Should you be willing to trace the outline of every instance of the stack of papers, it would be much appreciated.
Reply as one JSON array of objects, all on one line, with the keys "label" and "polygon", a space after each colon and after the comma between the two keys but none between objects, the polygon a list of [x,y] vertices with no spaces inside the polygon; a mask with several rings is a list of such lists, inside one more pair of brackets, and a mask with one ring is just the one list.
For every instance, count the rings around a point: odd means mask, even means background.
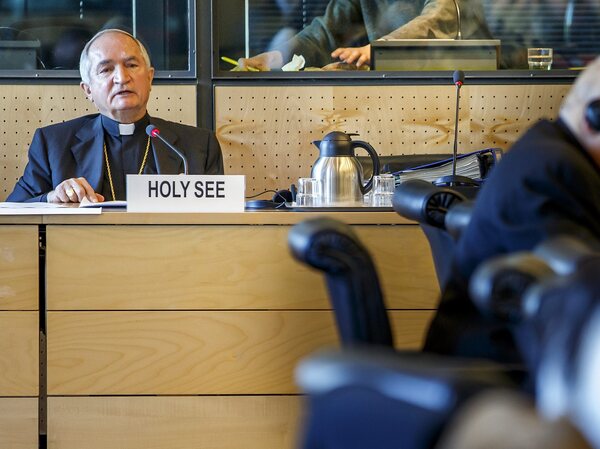
[{"label": "stack of papers", "polygon": [[[427,164],[393,173],[396,178],[396,185],[411,179],[421,179],[429,182],[433,182],[438,179],[444,176],[452,175],[453,167],[453,161],[451,157],[444,160]],[[486,174],[481,160],[482,156],[487,154],[492,156],[495,163],[502,150],[491,148],[460,155],[457,156],[456,167],[456,175],[465,176],[472,179],[479,180],[483,179]]]},{"label": "stack of papers", "polygon": [[90,215],[97,214],[101,214],[102,210],[101,208],[81,208],[76,205],[68,205],[48,203],[39,202],[33,203],[25,203],[3,202],[0,205],[0,215],[50,215],[85,214]]}]

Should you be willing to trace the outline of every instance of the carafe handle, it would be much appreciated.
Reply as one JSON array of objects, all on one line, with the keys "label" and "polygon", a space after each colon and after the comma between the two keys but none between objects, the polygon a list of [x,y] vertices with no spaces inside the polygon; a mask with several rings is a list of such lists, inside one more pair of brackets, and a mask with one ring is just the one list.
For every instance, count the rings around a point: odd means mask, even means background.
[{"label": "carafe handle", "polygon": [[368,153],[371,158],[373,167],[372,174],[370,178],[364,186],[361,181],[360,188],[361,192],[363,195],[367,193],[371,190],[373,182],[373,177],[380,174],[380,163],[378,155],[374,148],[371,145],[364,141],[352,141],[352,148],[359,147],[365,149]]}]

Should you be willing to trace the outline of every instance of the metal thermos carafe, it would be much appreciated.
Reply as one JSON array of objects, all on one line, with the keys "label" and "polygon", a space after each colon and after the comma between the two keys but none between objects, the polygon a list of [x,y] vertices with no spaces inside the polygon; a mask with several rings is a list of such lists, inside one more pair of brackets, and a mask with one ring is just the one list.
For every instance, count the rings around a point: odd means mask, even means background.
[{"label": "metal thermos carafe", "polygon": [[[328,133],[322,140],[312,142],[320,149],[320,154],[311,171],[311,177],[321,180],[322,196],[322,202],[323,206],[332,205],[355,205],[363,202],[363,195],[371,190],[373,177],[379,174],[380,170],[379,158],[373,147],[364,141],[352,141],[351,136],[355,135],[337,131]],[[373,173],[366,184],[363,179],[363,168],[354,153],[355,148],[364,148],[372,159]]]}]

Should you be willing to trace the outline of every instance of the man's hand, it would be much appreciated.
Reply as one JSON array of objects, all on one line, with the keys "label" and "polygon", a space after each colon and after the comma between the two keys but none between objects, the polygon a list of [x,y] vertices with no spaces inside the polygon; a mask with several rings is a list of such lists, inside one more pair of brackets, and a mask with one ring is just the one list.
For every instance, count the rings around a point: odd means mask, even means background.
[{"label": "man's hand", "polygon": [[358,68],[365,64],[370,64],[371,48],[370,44],[362,47],[356,47],[338,48],[331,53],[332,58],[337,58],[346,63],[350,64],[355,63]]},{"label": "man's hand", "polygon": [[94,203],[104,201],[104,197],[100,194],[96,193],[85,178],[81,177],[77,178],[71,178],[63,181],[52,191],[47,194],[47,202],[52,203],[80,203],[85,198]]},{"label": "man's hand", "polygon": [[251,67],[257,69],[261,71],[268,71],[273,68],[281,68],[283,65],[283,58],[281,52],[277,51],[272,51],[268,52],[262,53],[250,58],[240,58],[238,61],[238,67],[241,69],[247,69]]}]

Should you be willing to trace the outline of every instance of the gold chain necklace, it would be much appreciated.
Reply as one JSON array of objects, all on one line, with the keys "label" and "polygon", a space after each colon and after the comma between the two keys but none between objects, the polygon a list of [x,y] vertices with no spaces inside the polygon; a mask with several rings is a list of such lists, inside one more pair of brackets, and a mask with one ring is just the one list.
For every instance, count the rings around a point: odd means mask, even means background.
[{"label": "gold chain necklace", "polygon": [[[116,202],[116,198],[111,171],[108,155],[107,148],[105,142],[103,144],[103,148],[109,181],[112,196],[112,200]],[[138,175],[141,175],[145,166],[150,146],[150,135],[148,138],[146,147],[142,163],[139,170]]]}]

